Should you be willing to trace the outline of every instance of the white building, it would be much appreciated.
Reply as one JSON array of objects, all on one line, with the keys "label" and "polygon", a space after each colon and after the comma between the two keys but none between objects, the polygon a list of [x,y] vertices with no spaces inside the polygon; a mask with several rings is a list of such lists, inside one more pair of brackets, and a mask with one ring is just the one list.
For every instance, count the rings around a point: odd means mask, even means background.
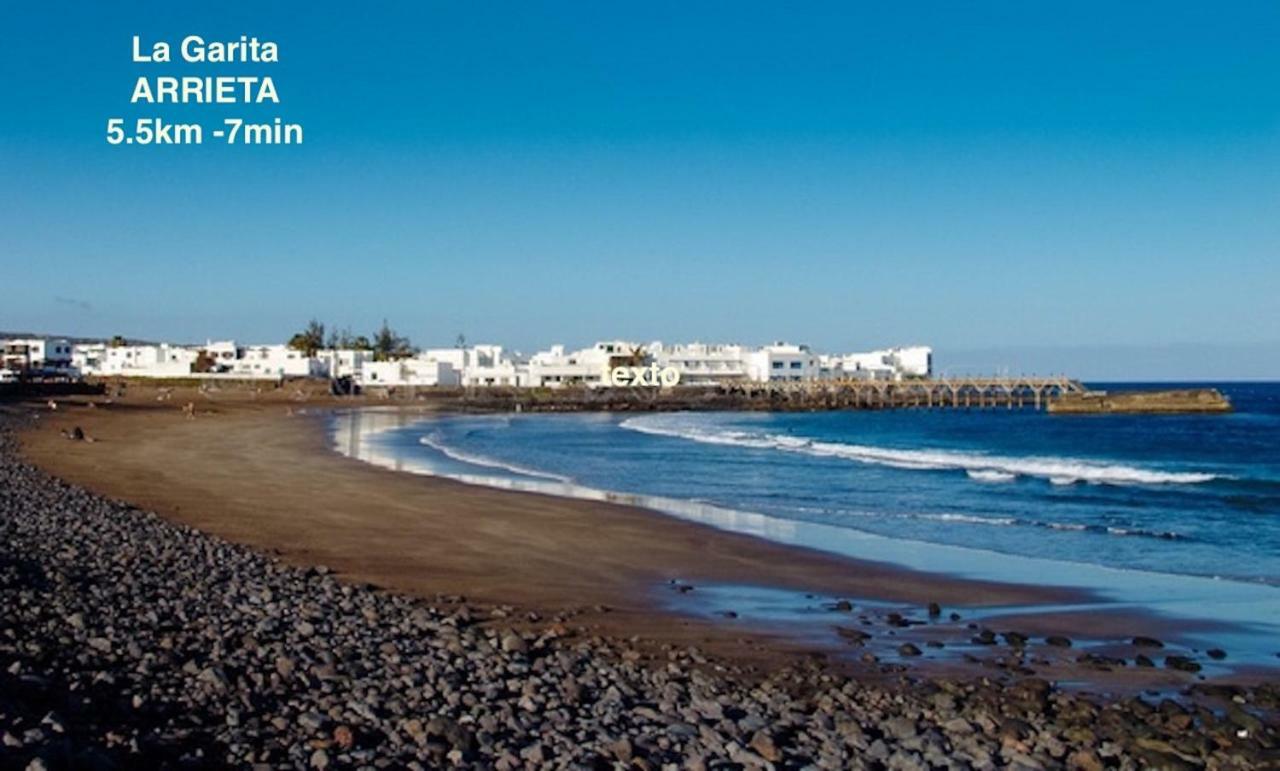
[{"label": "white building", "polygon": [[288,377],[325,377],[329,371],[329,362],[319,357],[307,357],[304,352],[282,345],[238,346],[234,341],[209,342],[203,345],[183,346],[166,344],[113,346],[103,343],[75,345],[73,360],[80,371],[87,375],[150,378],[186,378],[191,377],[228,379],[277,380]]},{"label": "white building", "polygon": [[[804,382],[833,379],[872,379],[899,380],[905,377],[928,377],[932,370],[931,348],[920,346],[838,355],[819,355],[808,346],[779,342],[760,347],[702,343],[666,344],[656,341],[644,346],[625,341],[603,341],[585,349],[567,352],[561,344],[535,354],[529,359],[527,379],[516,384],[544,387],[575,385],[594,387],[605,385],[612,367],[656,365],[660,369],[672,368],[679,373],[679,383],[690,385],[711,385],[741,381],[764,382]],[[478,385],[492,384],[471,375],[473,360],[461,358],[464,383]]]},{"label": "white building", "polygon": [[694,343],[667,344],[657,341],[644,345],[622,340],[606,340],[572,352],[557,344],[526,359],[497,345],[428,349],[411,358],[377,363],[371,350],[320,350],[312,356],[283,344],[238,346],[234,341],[210,341],[198,346],[157,345],[113,346],[103,343],[71,345],[65,340],[34,338],[2,341],[0,369],[78,371],[91,375],[172,378],[273,379],[315,377],[348,378],[362,386],[560,387],[569,386],[600,387],[611,383],[614,368],[653,368],[654,372],[675,370],[682,385],[712,385],[735,382],[796,382],[849,379],[895,380],[929,377],[932,373],[932,349],[926,346],[896,347],[860,353],[820,355],[807,346],[779,343],[758,347],[733,344]]},{"label": "white building", "polygon": [[373,361],[373,352],[368,350],[352,349],[327,349],[316,352],[316,358],[319,367],[325,375],[331,378],[346,378],[357,379],[364,363]]},{"label": "white building", "polygon": [[239,355],[239,349],[234,341],[207,341],[205,345],[198,347],[197,352],[202,354],[201,367],[210,366],[216,371],[223,371],[231,368]]},{"label": "white building", "polygon": [[475,346],[424,350],[421,355],[448,363],[461,374],[461,386],[522,386],[528,383],[528,362],[517,355],[508,355],[500,345],[477,345]]},{"label": "white building", "polygon": [[303,351],[284,345],[260,345],[236,348],[236,357],[228,362],[222,355],[226,349],[218,348],[218,359],[219,369],[232,374],[250,377],[323,377],[328,375],[328,370],[319,358],[309,357]]},{"label": "white building", "polygon": [[165,378],[170,377],[187,377],[191,375],[197,358],[197,352],[186,348],[166,344],[110,346],[104,343],[75,345],[74,358],[78,369],[85,375]]},{"label": "white building", "polygon": [[626,341],[615,340],[598,342],[591,347],[567,353],[563,345],[554,345],[550,350],[535,353],[529,360],[527,385],[535,387],[559,387],[569,385],[596,387],[605,385],[608,373],[616,366],[640,365],[648,362],[643,345]]},{"label": "white building", "polygon": [[822,367],[819,357],[806,345],[795,345],[780,342],[751,351],[747,358],[747,371],[748,379],[759,382],[800,382],[820,379]]},{"label": "white building", "polygon": [[854,379],[900,380],[904,378],[920,378],[929,377],[932,373],[932,349],[927,346],[911,346],[877,350],[863,353],[851,353],[833,357],[839,361],[839,377]]},{"label": "white building", "polygon": [[680,383],[690,385],[707,385],[746,380],[749,376],[750,359],[754,349],[734,344],[717,344],[695,343],[665,345],[660,342],[653,342],[646,349],[653,362],[661,368],[674,368],[680,375]]},{"label": "white building", "polygon": [[909,346],[890,349],[890,358],[895,368],[902,376],[912,378],[922,378],[931,377],[933,370],[933,363],[932,348],[927,346]]},{"label": "white building", "polygon": [[355,380],[362,388],[416,386],[430,387],[439,386],[456,386],[461,384],[461,374],[451,363],[420,355],[411,358],[383,361],[363,361]]},{"label": "white building", "polygon": [[60,338],[13,338],[0,341],[0,368],[15,372],[30,372],[36,374],[55,374],[62,375],[75,374],[73,368],[73,347],[68,340]]}]

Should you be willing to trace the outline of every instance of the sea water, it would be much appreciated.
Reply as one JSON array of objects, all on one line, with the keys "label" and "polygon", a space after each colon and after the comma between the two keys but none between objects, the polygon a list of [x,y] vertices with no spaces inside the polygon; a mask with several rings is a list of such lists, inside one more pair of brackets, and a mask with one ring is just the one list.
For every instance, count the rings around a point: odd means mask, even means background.
[{"label": "sea water", "polygon": [[339,449],[382,465],[489,485],[638,504],[715,526],[859,557],[965,576],[1086,587],[1112,598],[1190,616],[1269,627],[1280,622],[1280,384],[1218,384],[1235,406],[1234,414],[1058,416],[1026,409],[854,411],[803,413],[692,412],[649,414],[545,414],[421,417],[363,411],[340,417],[334,427]]}]

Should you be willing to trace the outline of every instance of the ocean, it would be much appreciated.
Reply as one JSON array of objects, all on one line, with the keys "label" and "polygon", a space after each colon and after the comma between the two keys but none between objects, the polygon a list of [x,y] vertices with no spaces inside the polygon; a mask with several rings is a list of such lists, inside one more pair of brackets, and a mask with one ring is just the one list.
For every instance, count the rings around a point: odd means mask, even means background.
[{"label": "ocean", "polygon": [[[537,414],[427,417],[360,411],[337,417],[334,428],[338,449],[378,464],[481,484],[632,503],[725,528],[858,557],[965,576],[1089,587],[1119,602],[1132,602],[1200,618],[1253,624],[1280,620],[1280,383],[1212,383],[1232,400],[1234,414],[1058,416],[1024,409],[855,411],[804,413]],[[1102,389],[1139,388],[1143,384],[1091,384]]]}]

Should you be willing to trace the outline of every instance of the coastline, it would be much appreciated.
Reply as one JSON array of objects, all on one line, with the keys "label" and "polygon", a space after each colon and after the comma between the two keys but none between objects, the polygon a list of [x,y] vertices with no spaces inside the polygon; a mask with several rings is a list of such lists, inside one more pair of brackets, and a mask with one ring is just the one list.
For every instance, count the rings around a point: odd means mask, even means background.
[{"label": "coastline", "polygon": [[[1280,615],[1280,590],[1265,584],[1029,555],[888,536],[799,519],[779,517],[693,499],[675,498],[585,485],[575,479],[456,450],[421,437],[434,434],[433,422],[455,418],[455,412],[366,409],[338,411],[330,420],[335,449],[342,454],[382,468],[433,478],[446,478],[491,489],[526,491],[575,500],[623,504],[675,519],[825,555],[834,555],[857,564],[869,562],[944,580],[969,580],[1074,593],[1073,599],[1023,605],[969,606],[967,627],[1000,625],[1044,636],[1069,636],[1090,650],[1124,653],[1123,637],[1155,630],[1201,658],[1204,671],[1214,676],[1250,669],[1274,672],[1279,655],[1273,641],[1280,628],[1266,621]],[[660,593],[659,606],[756,627],[778,627],[796,638],[831,642],[830,620],[820,612],[842,598],[786,591],[764,579],[752,584],[711,584],[695,595]],[[885,604],[882,594],[855,597],[869,605]],[[969,642],[953,628],[950,644]],[[881,609],[911,615],[915,607]],[[1228,649],[1230,656],[1203,654]],[[488,468],[498,469],[499,477],[484,472]],[[431,458],[437,452],[445,464]]]},{"label": "coastline", "polygon": [[1273,760],[1280,692],[1274,685],[1198,684],[1158,703],[1080,695],[1033,676],[936,672],[927,677],[844,675],[820,658],[775,659],[767,669],[748,666],[693,645],[647,647],[644,639],[593,635],[562,616],[539,628],[536,618],[451,597],[428,599],[373,588],[319,567],[298,567],[58,480],[17,458],[12,413],[0,411],[0,629],[0,768],[242,767],[343,768],[381,764],[411,768],[720,768],[987,768],[991,767],[1099,769],[1110,767],[1263,767]]},{"label": "coastline", "polygon": [[[327,445],[323,406],[227,396],[223,402],[201,404],[197,419],[188,419],[171,403],[152,403],[144,398],[90,410],[67,403],[21,437],[23,455],[51,473],[106,496],[126,500],[178,522],[306,564],[323,564],[354,580],[421,594],[465,594],[475,600],[512,603],[555,610],[606,605],[618,612],[638,614],[653,611],[644,591],[673,581],[739,583],[761,580],[773,586],[926,605],[1029,605],[1079,600],[1079,592],[976,581],[957,581],[877,563],[856,561],[686,522],[647,510],[613,503],[579,501],[531,492],[496,490],[450,480],[401,474],[340,456]],[[68,443],[58,431],[75,424],[96,440],[91,443]]]},{"label": "coastline", "polygon": [[[464,595],[472,601],[518,608],[544,618],[566,614],[599,633],[642,637],[656,646],[697,642],[725,655],[766,666],[797,656],[834,656],[832,665],[865,668],[860,651],[840,651],[844,641],[790,633],[783,623],[725,624],[723,607],[712,613],[665,599],[700,586],[749,589],[753,587],[896,606],[875,616],[880,624],[888,612],[923,614],[931,602],[959,614],[949,630],[954,641],[967,641],[983,608],[999,607],[1018,621],[1020,635],[1116,638],[1138,636],[1175,637],[1189,627],[1135,608],[1089,604],[1090,593],[1070,588],[965,579],[785,545],[625,505],[495,489],[378,468],[339,455],[330,448],[324,422],[331,409],[352,407],[350,400],[299,398],[297,394],[228,391],[199,396],[194,419],[178,408],[184,394],[134,388],[128,397],[91,409],[71,399],[22,436],[23,455],[60,478],[161,513],[166,518],[303,565],[324,565],[350,580],[422,596]],[[1094,660],[1085,679],[1094,682],[1177,684],[1186,678],[1162,669],[1117,672]],[[1041,660],[1047,674],[1079,670],[1073,657]],[[59,431],[78,424],[95,441],[68,443]],[[845,621],[833,616],[818,622],[828,633]],[[887,630],[885,641],[897,647],[899,631]],[[937,666],[955,667],[955,656]]]}]

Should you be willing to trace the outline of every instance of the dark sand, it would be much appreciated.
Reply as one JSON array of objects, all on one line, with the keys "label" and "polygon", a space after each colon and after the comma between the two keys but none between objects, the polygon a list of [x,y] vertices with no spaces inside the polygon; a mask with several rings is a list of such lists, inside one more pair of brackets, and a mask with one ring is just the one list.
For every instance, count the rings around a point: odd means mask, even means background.
[{"label": "dark sand", "polygon": [[[652,643],[696,644],[761,663],[805,648],[783,634],[662,612],[653,598],[671,582],[768,585],[834,596],[885,599],[921,608],[931,601],[950,608],[1016,604],[1029,606],[1025,626],[1070,634],[1073,627],[1087,630],[1090,637],[1170,632],[1131,612],[1075,614],[1036,624],[1033,607],[1086,599],[1068,590],[953,579],[776,544],[626,506],[491,489],[385,470],[337,455],[329,448],[323,415],[343,402],[279,390],[260,394],[227,390],[208,396],[180,389],[162,397],[153,389],[131,385],[128,398],[64,400],[21,437],[24,455],[51,473],[101,494],[128,501],[174,520],[304,565],[324,564],[345,578],[418,595],[463,595],[473,602],[513,606],[544,618],[563,612],[605,634],[641,637]],[[68,442],[61,430],[80,425],[92,442]],[[194,419],[181,409],[189,401],[196,407]]]}]

